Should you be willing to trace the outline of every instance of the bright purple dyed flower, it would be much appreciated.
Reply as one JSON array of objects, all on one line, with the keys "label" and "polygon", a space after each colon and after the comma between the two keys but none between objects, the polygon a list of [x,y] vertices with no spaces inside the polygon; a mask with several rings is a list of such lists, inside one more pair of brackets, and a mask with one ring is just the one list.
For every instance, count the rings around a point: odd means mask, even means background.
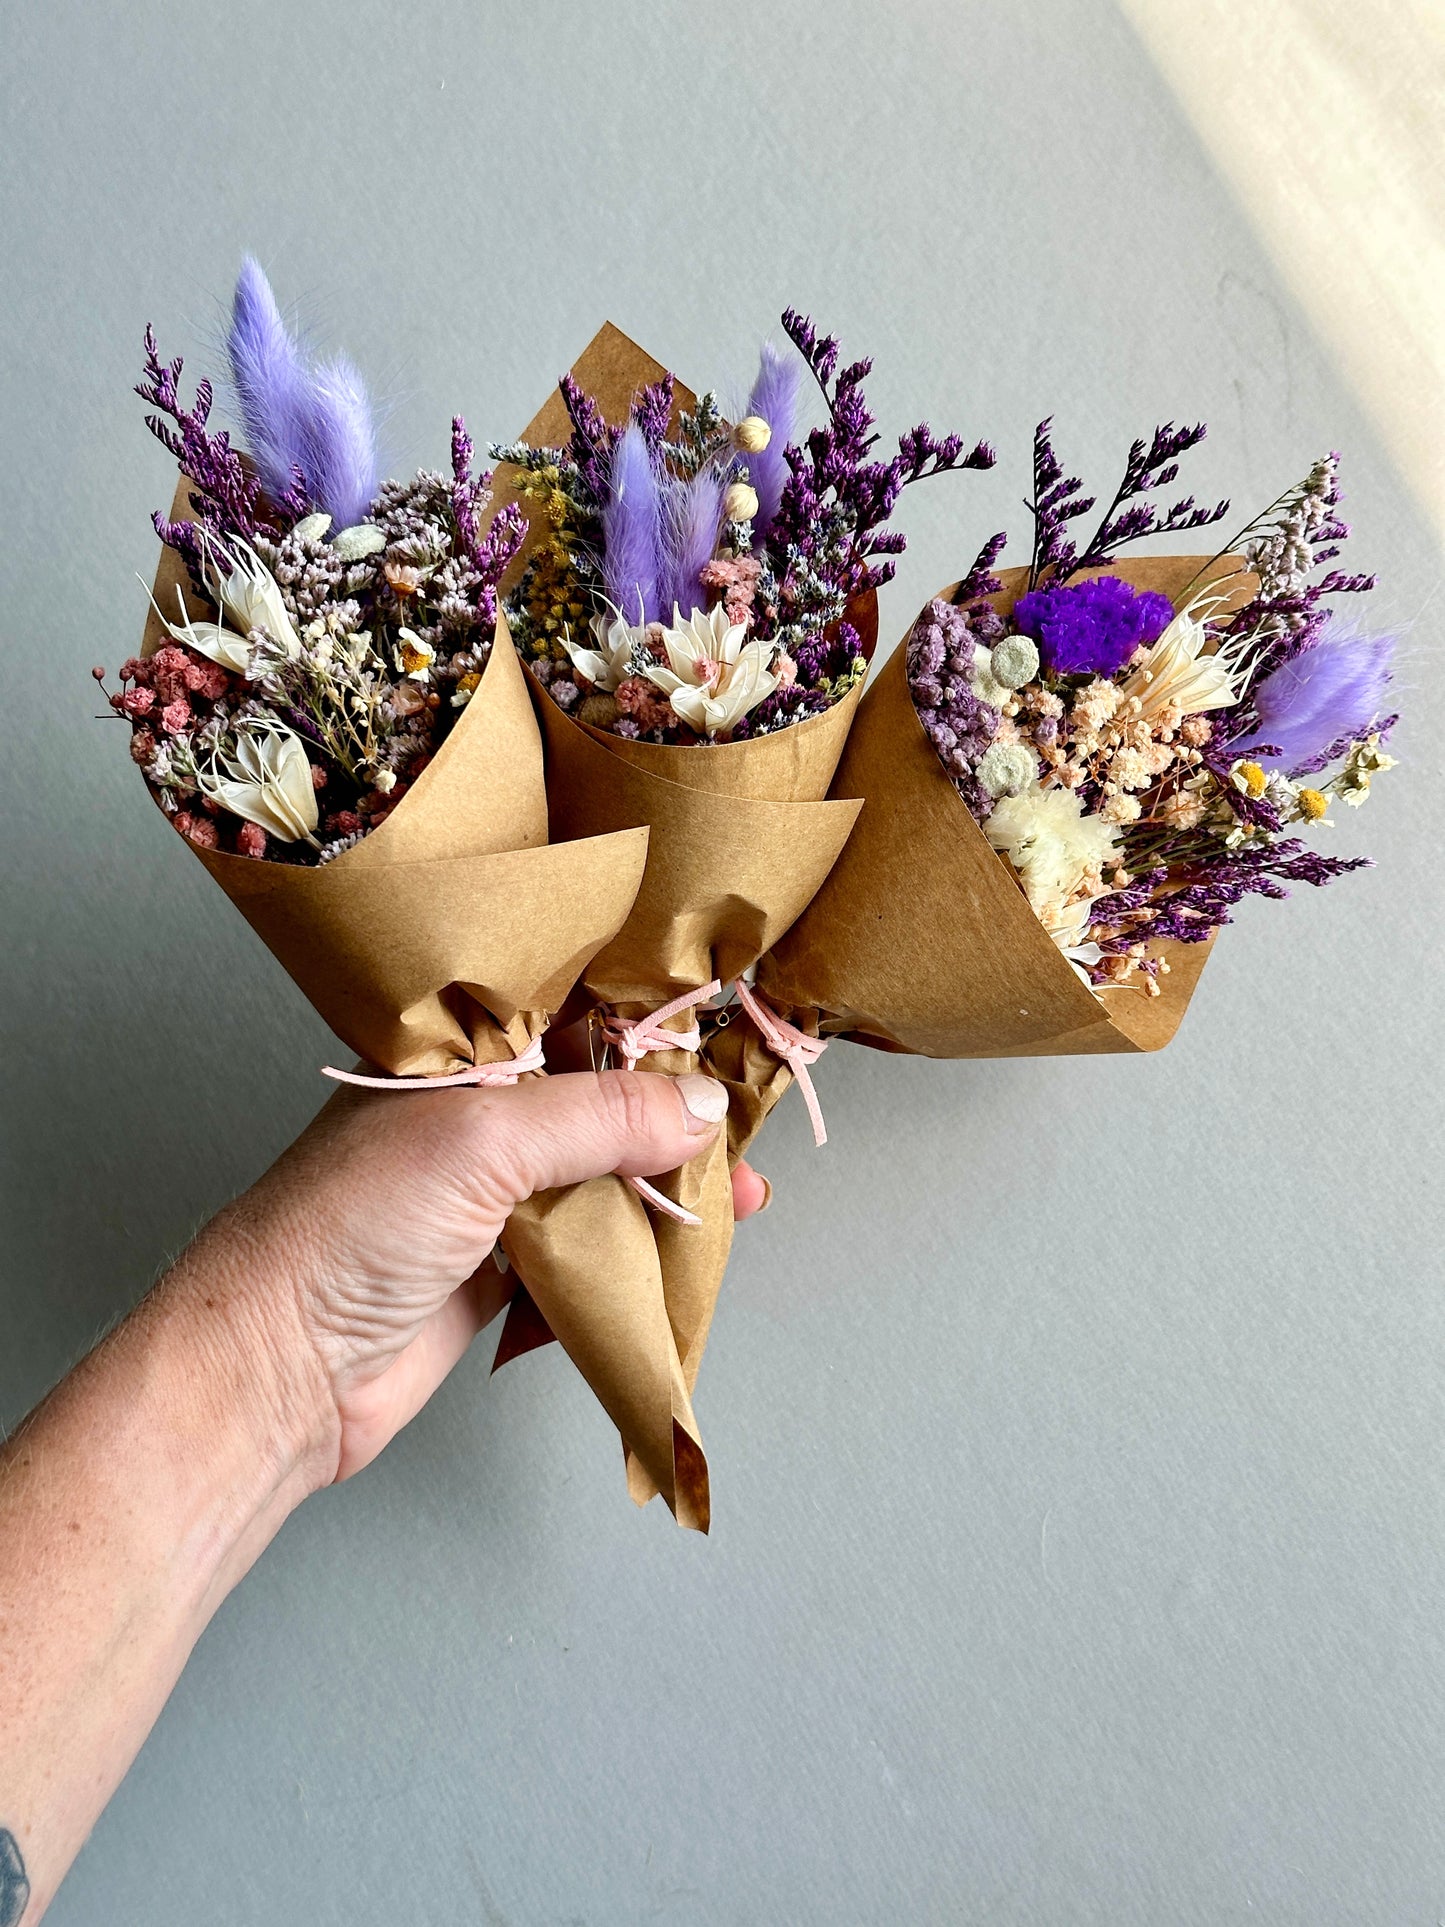
[{"label": "bright purple dyed flower", "polygon": [[1122,577],[1104,576],[1087,581],[1028,593],[1015,604],[1014,617],[1017,628],[1037,643],[1043,668],[1056,675],[1116,676],[1140,648],[1156,641],[1175,614],[1169,598],[1154,592],[1137,592]]},{"label": "bright purple dyed flower", "polygon": [[1394,637],[1366,638],[1326,631],[1318,642],[1274,669],[1252,691],[1258,722],[1252,738],[1260,747],[1260,759],[1292,774],[1321,767],[1325,752],[1340,742],[1361,740],[1380,716],[1391,677]]}]

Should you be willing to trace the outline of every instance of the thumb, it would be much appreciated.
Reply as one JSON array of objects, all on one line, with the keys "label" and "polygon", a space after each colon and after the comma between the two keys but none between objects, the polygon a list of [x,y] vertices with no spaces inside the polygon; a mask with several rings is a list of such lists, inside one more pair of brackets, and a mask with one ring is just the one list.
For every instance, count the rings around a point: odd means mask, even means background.
[{"label": "thumb", "polygon": [[524,1082],[504,1091],[476,1093],[467,1129],[472,1168],[513,1205],[540,1190],[572,1184],[614,1172],[626,1176],[649,1176],[673,1170],[699,1154],[711,1142],[728,1108],[727,1092],[721,1082],[696,1072],[675,1078],[656,1073],[609,1071],[556,1075]]}]

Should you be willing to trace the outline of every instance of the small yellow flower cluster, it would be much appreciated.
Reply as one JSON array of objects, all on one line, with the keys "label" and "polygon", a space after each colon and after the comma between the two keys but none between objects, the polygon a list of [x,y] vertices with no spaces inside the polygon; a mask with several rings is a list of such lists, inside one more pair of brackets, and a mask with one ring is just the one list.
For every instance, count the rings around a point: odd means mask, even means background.
[{"label": "small yellow flower cluster", "polygon": [[532,552],[526,584],[526,610],[539,644],[546,644],[559,660],[566,660],[564,637],[570,628],[584,628],[591,609],[572,560],[578,539],[575,526],[576,506],[563,486],[557,466],[549,463],[538,469],[520,472],[517,482],[519,495],[538,506],[549,531]]}]

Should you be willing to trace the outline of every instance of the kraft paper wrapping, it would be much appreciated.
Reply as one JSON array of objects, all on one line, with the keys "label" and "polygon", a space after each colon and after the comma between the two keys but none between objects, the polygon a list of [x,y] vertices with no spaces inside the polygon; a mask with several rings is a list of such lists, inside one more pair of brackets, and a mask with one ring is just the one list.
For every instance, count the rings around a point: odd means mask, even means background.
[{"label": "kraft paper wrapping", "polygon": [[[515,1056],[546,1026],[591,957],[621,929],[643,877],[648,836],[645,822],[621,824],[616,833],[548,845],[542,746],[527,682],[501,621],[480,684],[432,763],[382,825],[327,866],[303,868],[195,849],[195,853],[341,1039],[367,1060],[396,1075],[432,1074]],[[536,1302],[643,1462],[669,1478],[689,1449],[652,1424],[659,1394],[647,1372],[660,1360],[664,1410],[676,1364],[659,1281],[652,1295],[607,1291],[609,1280],[628,1276],[600,1239],[636,1237],[625,1216],[631,1207],[651,1248],[651,1236],[637,1200],[627,1191],[595,1229],[573,1238],[570,1228],[586,1211],[586,1187],[532,1201],[533,1217],[551,1228],[574,1261],[532,1275]],[[183,577],[178,557],[164,552],[157,592]],[[189,509],[183,484],[175,518]],[[512,1241],[521,1256],[527,1241],[520,1230]],[[165,636],[153,620],[152,648]]]},{"label": "kraft paper wrapping", "polygon": [[[1037,919],[1006,861],[994,851],[944,772],[916,714],[907,682],[905,646],[898,646],[866,691],[833,785],[836,794],[865,800],[858,828],[808,910],[758,968],[758,987],[802,1026],[880,1048],[939,1057],[995,1057],[1153,1051],[1166,1045],[1178,1029],[1213,943],[1158,945],[1170,968],[1157,999],[1123,986],[1097,995],[1080,980]],[[1136,587],[1176,596],[1210,563],[1207,557],[1156,557],[1114,567]],[[992,604],[1005,613],[1026,587],[1026,571],[1012,570]],[[1224,558],[1207,570],[1207,579],[1236,573],[1238,558]],[[1251,580],[1241,576],[1233,601],[1246,599]]]},{"label": "kraft paper wrapping", "polygon": [[[854,827],[857,803],[825,799],[860,698],[857,691],[818,718],[752,742],[677,747],[628,741],[575,723],[537,685],[533,691],[545,741],[551,834],[561,840],[649,827],[648,862],[635,902],[620,930],[587,964],[582,979],[593,997],[634,1018],[712,980],[738,977],[779,940],[817,890]],[[730,1164],[790,1075],[754,1038],[752,1051],[739,1060],[733,1119],[707,1152],[657,1185],[703,1220],[696,1228],[650,1216],[622,1180],[607,1178],[519,1209],[503,1242],[531,1296],[514,1302],[497,1357],[501,1363],[562,1332],[543,1297],[570,1303],[574,1289],[604,1290],[617,1298],[616,1352],[588,1362],[588,1379],[623,1433],[631,1495],[641,1504],[660,1491],[680,1523],[706,1531],[710,1514],[708,1470],[690,1400],[733,1236]],[[637,388],[659,377],[662,367],[609,325],[595,338],[572,372],[612,421],[624,417]],[[571,432],[556,397],[522,436],[533,445],[557,445]],[[697,1055],[680,1050],[649,1055],[640,1068],[674,1075],[700,1067]],[[876,603],[871,596],[855,617],[868,653],[876,637]],[[499,471],[497,500],[509,499],[504,473]]]},{"label": "kraft paper wrapping", "polygon": [[[542,750],[527,686],[501,618],[481,682],[433,760],[388,818],[360,842],[326,865],[305,868],[189,846],[337,1035],[358,1055],[394,1075],[431,1075],[519,1054],[565,997],[589,956],[618,929],[636,892],[645,858],[645,831],[576,849],[549,848]],[[175,607],[174,584],[185,581],[181,558],[163,547],[153,594],[163,610]],[[142,647],[150,654],[166,637],[152,609]],[[171,514],[188,518],[190,486],[182,477]]]}]

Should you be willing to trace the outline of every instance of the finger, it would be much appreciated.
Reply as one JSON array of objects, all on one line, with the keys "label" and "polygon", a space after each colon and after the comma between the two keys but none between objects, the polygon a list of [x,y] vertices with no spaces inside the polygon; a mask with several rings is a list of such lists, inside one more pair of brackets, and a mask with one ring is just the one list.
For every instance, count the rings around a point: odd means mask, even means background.
[{"label": "finger", "polygon": [[764,1210],[771,1201],[772,1188],[768,1180],[746,1163],[739,1161],[732,1173],[733,1214],[736,1221],[741,1221]]},{"label": "finger", "polygon": [[480,1184],[515,1203],[536,1192],[616,1172],[626,1176],[649,1176],[672,1170],[698,1155],[712,1141],[728,1107],[727,1091],[717,1080],[698,1073],[673,1078],[656,1073],[611,1071],[559,1075],[522,1083],[507,1091],[473,1093],[456,1144]]}]

